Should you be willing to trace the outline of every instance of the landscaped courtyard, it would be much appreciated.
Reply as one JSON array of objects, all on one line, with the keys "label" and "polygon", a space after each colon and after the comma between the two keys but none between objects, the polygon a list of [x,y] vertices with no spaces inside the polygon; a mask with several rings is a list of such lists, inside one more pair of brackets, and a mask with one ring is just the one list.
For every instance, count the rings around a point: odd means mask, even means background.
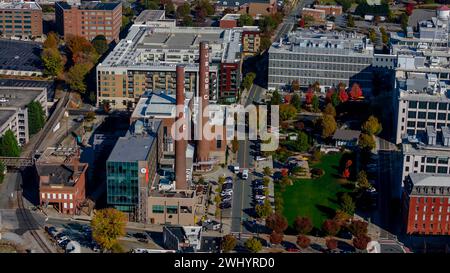
[{"label": "landscaped courtyard", "polygon": [[[286,186],[282,195],[284,202],[283,213],[291,226],[297,216],[309,216],[315,227],[320,228],[324,220],[334,217],[335,210],[339,208],[338,199],[339,193],[351,191],[345,185],[344,180],[340,179],[339,164],[342,154],[337,153],[335,154],[323,155],[319,163],[312,163],[310,167],[315,168],[320,168],[324,170],[325,174],[319,178],[315,179],[293,179],[293,186]],[[280,191],[280,187],[278,184],[275,190]]]}]

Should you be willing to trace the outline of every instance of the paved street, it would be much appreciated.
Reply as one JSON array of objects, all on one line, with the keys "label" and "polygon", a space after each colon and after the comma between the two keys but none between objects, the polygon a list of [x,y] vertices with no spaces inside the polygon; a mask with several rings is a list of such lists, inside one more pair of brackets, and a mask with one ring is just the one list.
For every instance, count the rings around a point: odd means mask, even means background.
[{"label": "paved street", "polygon": [[283,21],[278,28],[278,32],[275,36],[275,42],[278,41],[291,31],[298,20],[300,19],[296,16],[301,15],[301,11],[304,7],[308,7],[315,1],[311,0],[298,0],[297,4],[296,5],[293,9],[290,14],[285,17]]}]

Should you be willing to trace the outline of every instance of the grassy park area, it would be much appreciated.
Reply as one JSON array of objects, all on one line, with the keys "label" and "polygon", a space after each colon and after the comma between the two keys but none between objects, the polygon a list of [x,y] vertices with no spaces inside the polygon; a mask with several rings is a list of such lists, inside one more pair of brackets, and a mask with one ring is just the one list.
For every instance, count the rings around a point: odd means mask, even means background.
[{"label": "grassy park area", "polygon": [[[338,194],[344,192],[350,191],[344,184],[340,177],[339,168],[339,164],[342,154],[330,154],[322,156],[321,162],[311,164],[311,168],[321,168],[326,172],[322,177],[315,179],[295,179],[293,186],[286,186],[285,191],[281,193],[284,201],[284,208],[283,213],[286,218],[291,225],[297,216],[306,216],[310,217],[315,227],[320,228],[324,220],[334,217],[334,211],[338,208]],[[276,190],[281,191],[279,185]]]}]

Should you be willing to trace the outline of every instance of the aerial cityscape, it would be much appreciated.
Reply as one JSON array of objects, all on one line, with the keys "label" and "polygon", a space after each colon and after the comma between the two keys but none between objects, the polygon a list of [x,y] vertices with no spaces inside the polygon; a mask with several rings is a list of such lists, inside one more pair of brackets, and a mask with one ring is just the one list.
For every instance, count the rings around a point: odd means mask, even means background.
[{"label": "aerial cityscape", "polygon": [[[449,253],[450,244],[450,0],[104,0],[100,1],[0,0],[0,253],[248,253]],[[196,267],[183,259],[175,267]],[[197,266],[207,268],[207,260]]]}]

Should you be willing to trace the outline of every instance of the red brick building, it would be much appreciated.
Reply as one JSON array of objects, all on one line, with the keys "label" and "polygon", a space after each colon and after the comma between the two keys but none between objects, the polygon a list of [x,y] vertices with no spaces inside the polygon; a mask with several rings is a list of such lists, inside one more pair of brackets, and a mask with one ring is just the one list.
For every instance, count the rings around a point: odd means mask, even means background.
[{"label": "red brick building", "polygon": [[51,206],[60,213],[67,214],[76,214],[80,209],[82,203],[85,199],[86,171],[88,167],[88,163],[79,163],[77,158],[68,163],[36,163],[36,169],[39,181],[39,191],[40,205],[43,207],[49,207]]},{"label": "red brick building", "polygon": [[411,173],[406,180],[403,195],[403,203],[404,221],[407,234],[438,235],[450,235],[450,204],[449,200],[450,196],[450,177],[446,175],[417,173]]},{"label": "red brick building", "polygon": [[66,2],[57,2],[55,5],[55,19],[58,33],[66,38],[70,35],[81,36],[89,40],[93,40],[97,35],[104,35],[108,42],[114,41],[119,43],[119,35],[122,22],[122,6],[121,2],[114,3],[112,2],[105,3],[97,2],[83,2],[79,5],[71,5]]},{"label": "red brick building", "polygon": [[12,3],[2,2],[0,5],[0,34],[8,37],[13,36],[17,36],[38,37],[42,36],[43,32],[42,11],[41,7],[37,3],[33,2],[18,2]]},{"label": "red brick building", "polygon": [[313,7],[317,10],[322,10],[325,12],[326,16],[338,16],[342,14],[342,8],[341,6],[333,5],[316,5]]}]

